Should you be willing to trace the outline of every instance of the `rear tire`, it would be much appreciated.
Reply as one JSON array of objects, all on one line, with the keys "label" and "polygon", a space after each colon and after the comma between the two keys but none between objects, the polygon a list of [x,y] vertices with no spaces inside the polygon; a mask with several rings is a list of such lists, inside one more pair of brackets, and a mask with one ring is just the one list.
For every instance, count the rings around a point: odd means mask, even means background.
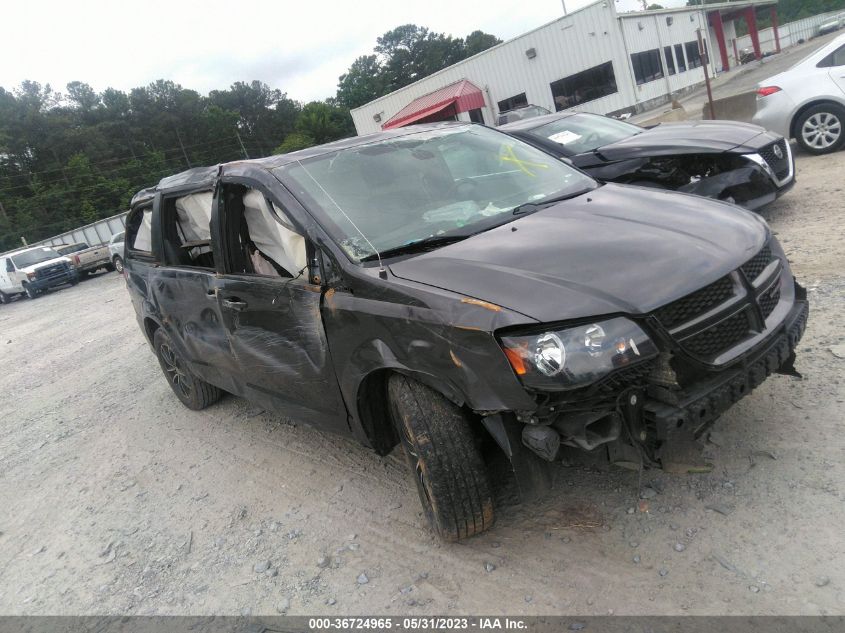
[{"label": "rear tire", "polygon": [[494,521],[493,502],[485,466],[466,417],[461,410],[438,392],[405,376],[395,374],[389,378],[388,391],[393,421],[414,476],[425,513],[434,531],[446,541],[457,541],[480,533],[490,528]]},{"label": "rear tire", "polygon": [[817,155],[829,153],[838,150],[845,142],[845,109],[834,104],[819,104],[804,111],[796,120],[794,128],[796,141],[806,152]]},{"label": "rear tire", "polygon": [[171,339],[162,328],[157,329],[153,338],[153,347],[162,370],[173,392],[186,407],[193,410],[201,410],[218,401],[223,393],[220,389],[198,378],[191,373],[184,360],[174,347]]},{"label": "rear tire", "polygon": [[113,264],[114,270],[116,270],[119,274],[123,274],[124,266],[122,258],[118,256],[113,257]]},{"label": "rear tire", "polygon": [[3,292],[1,290],[0,293],[0,304],[7,304],[11,302],[11,297]]}]

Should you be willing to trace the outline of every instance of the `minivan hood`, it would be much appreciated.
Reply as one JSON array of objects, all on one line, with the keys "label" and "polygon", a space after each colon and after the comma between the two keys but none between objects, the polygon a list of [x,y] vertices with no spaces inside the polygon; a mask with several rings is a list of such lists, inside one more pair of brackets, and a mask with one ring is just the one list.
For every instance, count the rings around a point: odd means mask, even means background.
[{"label": "minivan hood", "polygon": [[615,313],[643,314],[717,280],[752,257],[766,242],[769,230],[760,218],[731,205],[695,196],[636,187],[607,184],[591,192],[456,243],[391,264],[390,271],[398,277],[448,290],[508,308],[545,323]]},{"label": "minivan hood", "polygon": [[34,272],[38,269],[51,266],[55,264],[64,262],[70,264],[71,260],[65,256],[60,256],[62,257],[55,258],[34,264],[30,266],[20,269],[20,271],[26,273],[30,273]]},{"label": "minivan hood", "polygon": [[687,122],[661,123],[640,133],[617,142],[600,147],[595,152],[607,160],[619,160],[644,156],[674,155],[688,153],[720,153],[750,144],[754,147],[753,139],[767,132],[764,128],[751,124],[726,121],[689,121]]}]

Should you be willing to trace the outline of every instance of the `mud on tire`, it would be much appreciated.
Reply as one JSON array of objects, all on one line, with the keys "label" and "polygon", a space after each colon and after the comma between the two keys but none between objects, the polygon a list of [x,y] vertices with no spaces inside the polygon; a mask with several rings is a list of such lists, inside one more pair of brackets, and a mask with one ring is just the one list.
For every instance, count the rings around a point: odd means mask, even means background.
[{"label": "mud on tire", "polygon": [[173,392],[186,407],[193,410],[201,410],[218,401],[223,393],[220,389],[204,381],[193,375],[182,357],[174,347],[171,338],[160,328],[155,331],[153,339],[154,350],[162,370]]},{"label": "mud on tire", "polygon": [[389,378],[388,392],[393,420],[415,479],[422,504],[430,524],[440,537],[449,541],[457,541],[480,533],[490,528],[494,522],[493,502],[485,466],[466,417],[461,410],[443,396],[427,386],[401,375],[394,375]]}]

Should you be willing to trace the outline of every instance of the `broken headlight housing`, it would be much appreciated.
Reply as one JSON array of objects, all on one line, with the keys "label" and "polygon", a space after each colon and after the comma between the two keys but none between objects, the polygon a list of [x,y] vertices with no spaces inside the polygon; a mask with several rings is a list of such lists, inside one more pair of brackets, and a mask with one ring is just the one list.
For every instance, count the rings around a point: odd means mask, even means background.
[{"label": "broken headlight housing", "polygon": [[614,371],[656,356],[659,350],[642,329],[635,322],[623,317],[578,325],[569,328],[525,335],[510,335],[501,337],[501,345],[513,369],[525,385],[533,388],[559,390],[585,386]]}]

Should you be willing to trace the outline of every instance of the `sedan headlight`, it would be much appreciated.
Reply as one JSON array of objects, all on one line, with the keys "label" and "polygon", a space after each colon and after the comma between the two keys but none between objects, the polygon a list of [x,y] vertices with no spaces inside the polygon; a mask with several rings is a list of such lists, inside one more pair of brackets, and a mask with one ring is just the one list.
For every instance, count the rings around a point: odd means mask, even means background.
[{"label": "sedan headlight", "polygon": [[637,324],[622,316],[608,320],[585,324],[561,330],[547,331],[539,334],[506,336],[501,338],[502,347],[513,369],[525,385],[537,388],[564,389],[588,385],[614,370],[657,356],[658,351],[653,342]]}]

